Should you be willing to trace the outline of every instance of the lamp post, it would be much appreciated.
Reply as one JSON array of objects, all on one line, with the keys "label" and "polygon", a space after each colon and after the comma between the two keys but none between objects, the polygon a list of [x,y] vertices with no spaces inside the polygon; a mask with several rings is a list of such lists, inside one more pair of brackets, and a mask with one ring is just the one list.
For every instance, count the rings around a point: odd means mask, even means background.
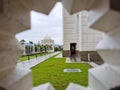
[{"label": "lamp post", "polygon": [[88,62],[90,66],[90,53],[88,53]]}]

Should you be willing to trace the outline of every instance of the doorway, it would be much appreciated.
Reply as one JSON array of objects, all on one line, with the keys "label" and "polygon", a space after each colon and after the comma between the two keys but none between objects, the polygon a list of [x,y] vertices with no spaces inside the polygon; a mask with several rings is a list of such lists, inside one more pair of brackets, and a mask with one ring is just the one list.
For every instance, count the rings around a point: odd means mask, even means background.
[{"label": "doorway", "polygon": [[70,43],[70,50],[71,56],[75,56],[76,54],[76,43]]}]

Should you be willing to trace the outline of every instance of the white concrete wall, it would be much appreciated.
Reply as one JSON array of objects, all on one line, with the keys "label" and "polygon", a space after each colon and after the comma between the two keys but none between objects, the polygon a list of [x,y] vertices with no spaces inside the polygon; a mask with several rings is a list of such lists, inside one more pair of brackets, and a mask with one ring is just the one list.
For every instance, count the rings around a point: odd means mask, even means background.
[{"label": "white concrete wall", "polygon": [[64,43],[63,48],[65,50],[70,50],[70,43],[76,43],[78,47],[78,43],[77,32],[77,16],[76,18],[77,15],[76,14],[71,16],[72,15],[69,15],[67,11],[64,9],[63,10],[63,33],[64,31],[63,38]]},{"label": "white concrete wall", "polygon": [[[78,37],[83,41],[81,41],[83,45],[82,44],[82,49],[85,50],[93,50],[99,40],[101,39],[102,35],[101,33],[93,31],[93,30],[94,29],[104,32],[105,32],[105,37],[101,40],[97,46],[96,50],[102,58],[104,60],[104,64],[98,67],[91,69],[89,69],[89,84],[87,88],[86,87],[82,87],[78,85],[72,84],[70,84],[66,90],[120,90],[120,51],[120,10],[119,3],[120,5],[120,0],[94,0],[94,4],[89,8],[89,25],[92,29],[92,30],[87,28],[86,19],[82,18],[82,20],[86,20],[81,24],[81,30],[80,34],[82,35],[82,38]],[[70,9],[69,12],[70,14],[72,9],[73,10],[76,11],[74,7],[73,6],[74,4],[77,8],[80,6],[81,3],[86,9],[88,6],[88,4],[92,1],[90,0],[71,0],[70,4],[69,5],[69,0],[65,0],[68,5],[65,6],[71,6],[70,8],[66,7],[64,7]],[[79,4],[80,3],[75,4],[76,1],[82,2]],[[81,7],[79,10],[83,10]],[[85,16],[83,15],[81,14],[81,17]],[[85,1],[88,3],[83,3]]]},{"label": "white concrete wall", "polygon": [[63,41],[64,41],[63,50],[70,50],[70,43],[77,43],[77,49],[75,50],[84,51],[94,51],[96,46],[97,46],[98,42],[102,39],[103,35],[103,33],[99,31],[98,31],[88,28],[88,13],[87,11],[83,11],[74,15],[71,15],[71,17],[65,9],[63,11],[63,32],[64,30]]},{"label": "white concrete wall", "polygon": [[80,20],[78,21],[80,22],[79,27],[80,27],[79,30],[80,30],[79,37],[80,41],[80,45],[79,48],[80,46],[79,50],[82,51],[94,51],[98,43],[102,38],[103,37],[103,33],[99,31],[93,30],[95,29],[90,29],[88,26],[88,12],[87,11],[83,11],[79,13]]}]

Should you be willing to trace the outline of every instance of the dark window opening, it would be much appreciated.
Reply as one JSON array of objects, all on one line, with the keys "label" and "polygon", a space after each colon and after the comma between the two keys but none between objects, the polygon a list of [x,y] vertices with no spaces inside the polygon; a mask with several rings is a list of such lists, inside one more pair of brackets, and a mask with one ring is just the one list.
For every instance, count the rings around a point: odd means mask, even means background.
[{"label": "dark window opening", "polygon": [[70,43],[70,48],[71,56],[75,56],[76,54],[76,43]]}]

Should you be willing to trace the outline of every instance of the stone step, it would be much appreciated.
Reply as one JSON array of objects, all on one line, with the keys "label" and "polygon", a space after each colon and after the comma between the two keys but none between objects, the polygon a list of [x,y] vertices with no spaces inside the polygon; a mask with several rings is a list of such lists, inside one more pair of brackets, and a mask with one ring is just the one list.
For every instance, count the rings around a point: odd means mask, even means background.
[{"label": "stone step", "polygon": [[[26,22],[26,24],[22,23],[22,21],[18,21],[18,20],[16,20],[16,18],[11,18],[11,17],[7,16],[5,14],[3,14],[4,16],[0,16],[1,21],[0,21],[0,31],[7,34],[12,35],[12,36],[18,33],[23,32],[24,30],[30,29],[30,25],[26,25],[27,24],[27,22]],[[22,17],[24,17],[24,15]],[[30,23],[29,21],[28,23]],[[28,16],[29,17],[29,16]],[[22,19],[21,19],[22,20]],[[25,21],[25,20],[24,21]],[[26,20],[27,21],[27,20]],[[7,26],[7,27],[6,27]]]},{"label": "stone step", "polygon": [[112,65],[120,67],[120,59],[119,61],[120,57],[120,50],[99,50],[101,49],[97,50],[97,51],[102,58],[103,58],[104,62]]},{"label": "stone step", "polygon": [[[23,2],[25,6],[27,6],[30,10],[34,10],[38,12],[44,13],[45,14],[49,14],[50,12],[53,8],[57,1],[60,1],[58,0],[35,0],[37,1],[31,0],[32,1],[26,0],[19,0]],[[48,7],[45,7],[46,6]]]},{"label": "stone step", "polygon": [[7,16],[12,19],[18,21],[20,24],[25,26],[29,28],[30,26],[30,10],[29,10],[23,5],[24,4],[19,1],[21,0],[17,1],[19,0],[14,0],[12,1],[6,0],[5,5],[4,9],[5,7],[5,12],[4,12],[6,16]]},{"label": "stone step", "polygon": [[30,71],[29,70],[21,69],[16,67],[16,68],[11,71],[8,75],[1,79],[0,80],[0,90],[31,90],[32,88],[32,76]]},{"label": "stone step", "polygon": [[120,78],[119,80],[120,76],[120,72],[119,74],[120,70],[118,72],[117,69],[112,68],[109,64],[105,64],[101,66],[93,69],[89,70],[89,87],[93,90],[116,90],[116,88],[119,88],[117,90],[119,90],[120,88],[119,89],[120,83]]},{"label": "stone step", "polygon": [[13,51],[5,50],[7,51],[2,51],[0,55],[0,61],[1,59],[0,68],[0,72],[3,71],[7,70],[8,69],[12,68],[16,65],[17,61],[21,55],[23,53],[18,51]]},{"label": "stone step", "polygon": [[[8,51],[6,50],[11,51],[22,51],[23,49],[20,43],[14,36],[10,37],[6,35],[0,33],[0,37],[1,43],[0,45],[1,51]],[[6,38],[3,38],[4,37]]]},{"label": "stone step", "polygon": [[15,36],[15,34],[23,31],[30,28],[30,10],[26,9],[26,7],[24,7],[24,6],[20,1],[16,0],[12,1],[8,0],[3,0],[2,4],[3,4],[2,8],[3,8],[2,12],[0,14],[0,22],[1,32],[3,31],[10,34],[14,34]]},{"label": "stone step", "polygon": [[99,44],[98,44],[96,48],[97,50],[97,51],[106,63],[108,63],[114,65],[120,66],[120,59],[119,61],[120,57],[120,46],[119,48],[120,42],[120,38],[119,40],[120,32],[120,27],[118,28],[117,29],[110,32],[106,34],[106,35],[103,40],[101,40]]},{"label": "stone step", "polygon": [[15,67],[15,66],[17,62],[17,61],[21,55],[22,55],[23,51],[20,46],[16,39],[14,37],[10,38],[10,37],[3,38],[4,35],[2,34],[0,34],[0,41],[1,39],[0,49],[1,53],[0,56],[1,63],[0,64],[0,72],[2,72],[6,70],[8,70],[14,67]]},{"label": "stone step", "polygon": [[[71,14],[73,14],[79,12],[83,10],[89,10],[92,5],[93,4],[95,0],[62,0],[63,5],[66,10]],[[82,2],[82,3],[81,4],[81,2]]]},{"label": "stone step", "polygon": [[0,80],[4,78],[12,72],[15,67],[16,66],[8,66],[10,67],[5,67],[1,69],[0,70]]},{"label": "stone step", "polygon": [[49,83],[45,83],[47,84],[43,84],[39,86],[33,88],[32,90],[55,90],[55,88]]},{"label": "stone step", "polygon": [[[90,11],[89,16],[89,26],[94,29],[99,30],[104,32],[108,32],[118,27],[119,25],[120,27],[120,16],[119,9],[118,11],[116,7],[115,9],[113,3],[117,3],[115,4],[116,6],[118,2],[119,4],[120,2],[120,1],[116,0],[99,0],[101,1],[96,1]],[[119,6],[118,8],[120,8]]]},{"label": "stone step", "polygon": [[67,90],[92,90],[90,88],[81,86],[79,85],[74,83],[70,83],[66,89]]}]

